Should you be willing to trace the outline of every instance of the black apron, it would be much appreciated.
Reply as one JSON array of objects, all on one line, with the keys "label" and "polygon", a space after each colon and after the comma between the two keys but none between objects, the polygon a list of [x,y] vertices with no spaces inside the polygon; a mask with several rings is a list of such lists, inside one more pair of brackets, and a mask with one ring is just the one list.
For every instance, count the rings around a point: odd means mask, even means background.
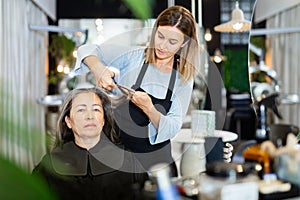
[{"label": "black apron", "polygon": [[[170,140],[157,144],[150,144],[149,140],[148,131],[148,126],[150,122],[149,118],[145,114],[142,110],[133,103],[129,101],[116,108],[114,111],[114,116],[118,130],[120,135],[120,139],[124,146],[131,151],[135,153],[135,155],[147,171],[152,165],[163,162],[167,163],[174,164],[171,153],[171,145]],[[175,84],[176,76],[177,62],[174,58],[173,70],[172,71],[167,93],[165,99],[159,99],[152,96],[148,94],[151,98],[152,102],[157,110],[164,115],[166,115],[170,108],[172,103],[171,98]],[[131,88],[137,91],[144,91],[140,86],[149,64],[144,63],[136,81],[136,82]]]}]

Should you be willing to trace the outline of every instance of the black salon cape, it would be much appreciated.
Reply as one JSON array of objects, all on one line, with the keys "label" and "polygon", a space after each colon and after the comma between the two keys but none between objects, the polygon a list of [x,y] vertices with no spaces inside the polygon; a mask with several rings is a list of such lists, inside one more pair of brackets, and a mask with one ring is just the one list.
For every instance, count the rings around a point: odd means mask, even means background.
[{"label": "black salon cape", "polygon": [[67,200],[70,199],[87,199],[92,200],[96,199],[109,200],[121,200],[134,199],[133,183],[142,185],[147,178],[146,173],[145,173],[131,153],[125,151],[121,148],[110,142],[102,132],[100,142],[89,151],[76,145],[74,142],[69,142],[63,145],[63,147],[54,149],[50,154],[45,155],[40,163],[35,168],[33,171],[33,175],[40,175],[46,180],[52,191],[58,195],[59,199]]}]

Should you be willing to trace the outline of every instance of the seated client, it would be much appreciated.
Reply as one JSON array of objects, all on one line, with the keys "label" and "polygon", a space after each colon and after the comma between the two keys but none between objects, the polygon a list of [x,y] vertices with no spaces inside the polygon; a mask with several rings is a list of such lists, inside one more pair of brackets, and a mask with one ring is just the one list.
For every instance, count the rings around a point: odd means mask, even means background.
[{"label": "seated client", "polygon": [[105,93],[95,88],[72,90],[67,96],[62,106],[61,113],[57,125],[57,133],[58,141],[56,147],[49,153],[45,155],[40,163],[33,169],[33,174],[42,176],[59,199],[104,199],[109,200],[118,199],[134,199],[133,184],[142,184],[147,177],[137,161],[129,152],[124,150],[122,146],[118,144],[118,137],[113,128],[113,117],[110,102]]}]

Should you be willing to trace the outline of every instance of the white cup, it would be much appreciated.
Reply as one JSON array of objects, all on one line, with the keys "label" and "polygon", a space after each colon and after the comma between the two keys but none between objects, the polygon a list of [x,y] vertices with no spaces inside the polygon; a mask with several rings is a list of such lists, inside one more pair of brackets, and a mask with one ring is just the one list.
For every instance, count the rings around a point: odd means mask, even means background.
[{"label": "white cup", "polygon": [[191,113],[191,125],[192,135],[197,137],[201,137],[202,138],[208,136],[214,136],[215,126],[215,111],[201,110],[192,110]]}]

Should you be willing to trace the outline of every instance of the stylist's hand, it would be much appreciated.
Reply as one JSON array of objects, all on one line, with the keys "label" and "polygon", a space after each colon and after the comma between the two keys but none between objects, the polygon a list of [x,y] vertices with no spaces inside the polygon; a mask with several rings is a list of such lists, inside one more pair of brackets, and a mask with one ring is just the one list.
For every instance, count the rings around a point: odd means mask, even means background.
[{"label": "stylist's hand", "polygon": [[152,101],[150,97],[147,93],[139,91],[136,91],[132,96],[131,100],[134,104],[140,108],[147,114],[147,110],[153,107],[153,105]]},{"label": "stylist's hand", "polygon": [[116,74],[107,67],[104,68],[104,69],[96,71],[94,73],[97,86],[101,87],[107,90],[112,90],[114,87],[116,90],[117,86],[113,80],[113,79]]},{"label": "stylist's hand", "polygon": [[147,93],[139,91],[137,91],[132,94],[132,96],[131,101],[137,106],[142,109],[145,114],[147,115],[154,126],[156,128],[158,128],[160,119],[160,112],[156,110],[149,95]]},{"label": "stylist's hand", "polygon": [[112,67],[108,67],[103,64],[99,59],[97,56],[91,55],[92,56],[87,56],[87,57],[83,59],[83,61],[90,69],[94,75],[95,77],[96,85],[107,90],[110,90],[117,87],[112,78],[116,75],[118,75],[112,70],[109,69]]}]

